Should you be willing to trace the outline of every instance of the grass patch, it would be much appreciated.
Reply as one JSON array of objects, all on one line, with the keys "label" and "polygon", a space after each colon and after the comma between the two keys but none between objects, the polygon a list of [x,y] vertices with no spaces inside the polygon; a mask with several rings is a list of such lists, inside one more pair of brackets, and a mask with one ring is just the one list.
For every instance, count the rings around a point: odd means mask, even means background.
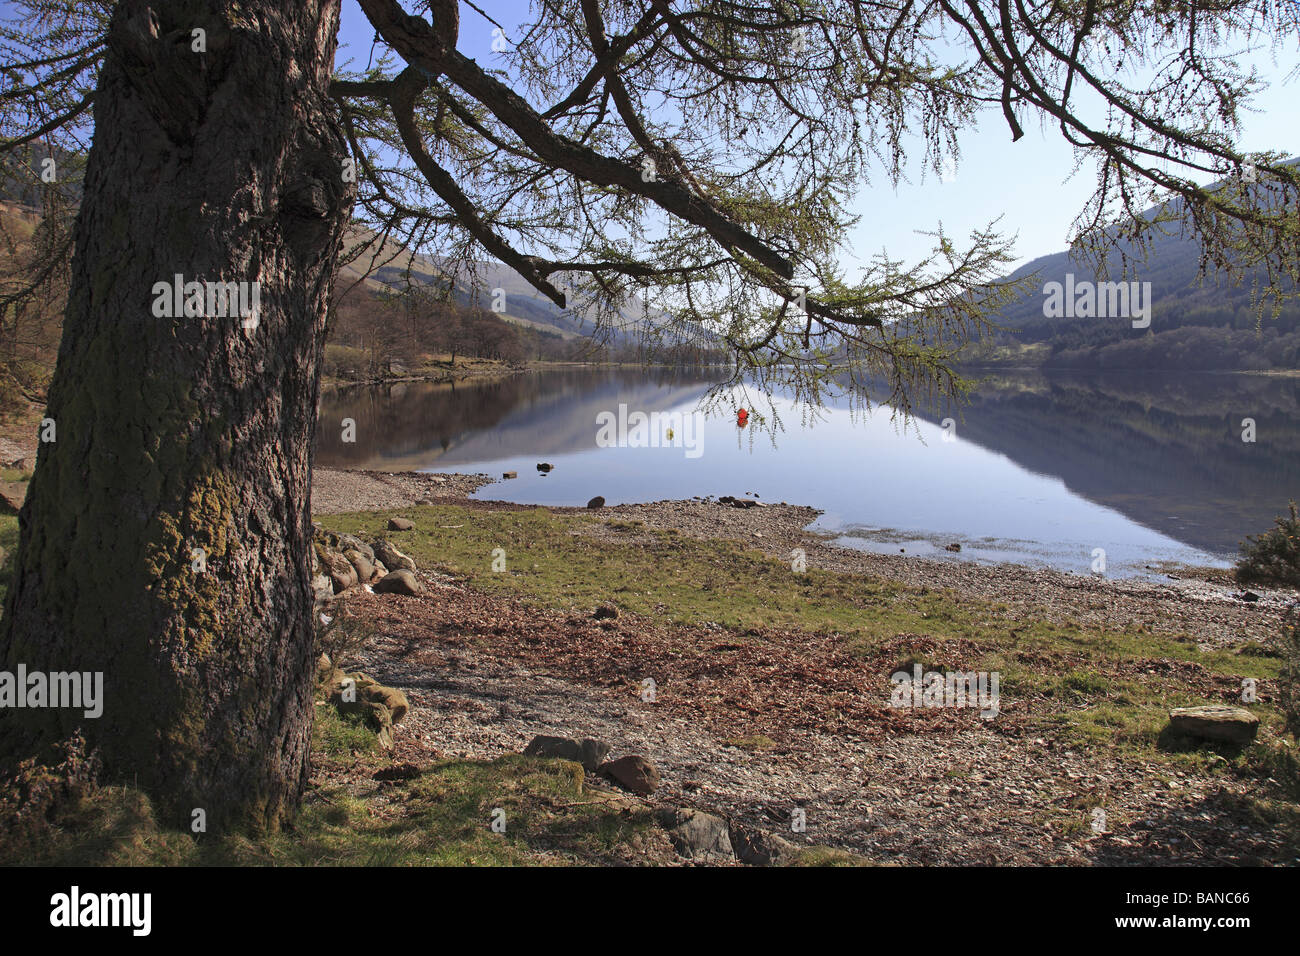
[{"label": "grass patch", "polygon": [[[452,570],[477,589],[584,616],[602,603],[661,621],[693,625],[712,623],[756,636],[762,628],[785,628],[816,634],[833,634],[851,650],[870,659],[905,634],[936,638],[936,648],[885,661],[882,676],[918,662],[926,669],[999,671],[1003,700],[1035,699],[1031,724],[1072,744],[1140,750],[1142,758],[1205,763],[1216,755],[1211,749],[1199,757],[1164,751],[1157,745],[1170,708],[1223,701],[1188,693],[1187,674],[1221,687],[1238,686],[1243,676],[1275,681],[1284,662],[1256,643],[1204,652],[1191,635],[1156,633],[1142,623],[1121,630],[1089,627],[1072,622],[1050,623],[1034,611],[967,597],[945,589],[913,587],[874,577],[809,569],[804,574],[739,542],[703,540],[648,528],[638,522],[586,514],[558,514],[545,508],[492,512],[446,504],[393,511],[413,520],[417,529],[392,537],[420,566]],[[320,516],[329,530],[372,536],[382,532],[390,512]],[[1279,712],[1270,701],[1251,705],[1270,734],[1281,727]],[[602,521],[618,532],[636,532],[625,541],[593,538],[591,525]],[[493,550],[505,549],[506,571],[491,571]]]},{"label": "grass patch", "polygon": [[[440,865],[602,865],[631,862],[659,862],[672,852],[649,811],[585,792],[581,766],[565,761],[509,756],[492,761],[447,760],[430,765],[408,779],[383,783],[372,779],[374,772],[391,764],[328,707],[319,707],[313,732],[316,779],[335,780],[341,771],[350,770],[350,782],[312,786],[292,830],[266,836],[195,834],[160,824],[146,796],[130,787],[107,787],[60,809],[45,830],[37,835],[0,841],[0,865],[68,865],[123,866],[200,865],[409,866]],[[492,831],[493,814],[505,820],[505,833]]]}]

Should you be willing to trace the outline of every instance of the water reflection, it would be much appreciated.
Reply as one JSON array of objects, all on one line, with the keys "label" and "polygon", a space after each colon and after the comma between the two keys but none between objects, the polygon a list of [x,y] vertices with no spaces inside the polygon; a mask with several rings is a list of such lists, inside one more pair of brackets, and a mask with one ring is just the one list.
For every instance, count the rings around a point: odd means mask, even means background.
[{"label": "water reflection", "polygon": [[[1113,573],[1140,573],[1147,564],[1164,560],[1210,562],[1230,557],[1244,533],[1265,529],[1290,497],[1300,497],[1300,379],[1234,375],[1073,374],[1001,373],[984,379],[967,408],[921,413],[911,432],[900,430],[886,411],[856,414],[841,396],[810,418],[779,395],[774,401],[784,427],[774,441],[752,426],[738,429],[734,416],[712,416],[701,434],[702,454],[690,459],[680,448],[597,447],[597,416],[623,405],[647,412],[691,412],[716,379],[709,374],[628,368],[539,371],[474,385],[407,385],[327,393],[322,402],[318,464],[383,470],[519,471],[520,479],[486,486],[479,496],[545,504],[581,505],[596,494],[617,502],[756,492],[764,499],[808,503],[827,510],[818,526],[841,533],[850,546],[945,555],[944,544],[961,543],[961,560],[1033,560],[1088,573],[1095,548],[1105,548]],[[356,420],[356,443],[341,441],[343,418]],[[954,416],[957,441],[945,442],[939,422]],[[1256,442],[1242,442],[1242,419],[1255,420]],[[533,466],[544,459],[557,467],[543,478]]]}]

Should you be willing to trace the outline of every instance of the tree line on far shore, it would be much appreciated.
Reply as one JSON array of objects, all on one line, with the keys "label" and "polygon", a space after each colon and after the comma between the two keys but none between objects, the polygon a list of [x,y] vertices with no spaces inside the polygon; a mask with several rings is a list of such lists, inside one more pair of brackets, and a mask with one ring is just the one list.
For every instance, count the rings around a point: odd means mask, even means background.
[{"label": "tree line on far shore", "polygon": [[356,283],[346,287],[339,283],[332,300],[327,335],[325,374],[342,379],[368,380],[425,369],[432,363],[451,365],[466,359],[486,359],[517,367],[533,361],[601,363],[643,363],[648,360],[680,365],[712,364],[721,360],[721,351],[698,348],[650,353],[633,338],[567,336],[514,322],[487,308],[451,301],[429,288],[412,287],[399,291],[377,291]]}]

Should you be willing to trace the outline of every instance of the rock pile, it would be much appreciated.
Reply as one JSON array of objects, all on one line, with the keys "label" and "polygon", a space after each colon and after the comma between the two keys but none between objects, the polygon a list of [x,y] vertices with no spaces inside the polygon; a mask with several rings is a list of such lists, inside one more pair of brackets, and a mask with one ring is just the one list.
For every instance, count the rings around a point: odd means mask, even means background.
[{"label": "rock pile", "polygon": [[422,593],[424,589],[416,574],[416,564],[385,538],[376,538],[371,545],[354,535],[333,533],[314,524],[312,585],[317,605],[329,603],[336,596],[354,587],[372,585],[375,592],[414,595]]}]

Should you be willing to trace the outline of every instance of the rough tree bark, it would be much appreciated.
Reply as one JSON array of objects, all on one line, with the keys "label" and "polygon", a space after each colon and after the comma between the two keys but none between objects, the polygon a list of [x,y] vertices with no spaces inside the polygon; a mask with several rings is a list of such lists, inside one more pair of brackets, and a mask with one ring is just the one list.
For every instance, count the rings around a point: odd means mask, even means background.
[{"label": "rough tree bark", "polygon": [[[193,807],[205,809],[209,826],[275,827],[293,813],[306,781],[311,712],[310,476],[327,299],[354,192],[343,174],[345,144],[327,96],[337,36],[340,0],[122,0],[114,14],[106,59],[95,98],[95,131],[77,226],[73,275],[61,347],[47,405],[56,440],[42,444],[21,523],[20,547],[0,641],[0,668],[104,672],[104,714],[89,720],[78,710],[9,710],[0,715],[0,736],[12,754],[31,753],[80,729],[109,777],[134,781],[154,798],[167,823],[188,825]],[[154,285],[179,275],[187,281],[259,282],[261,306],[253,329],[237,316],[156,317]]]}]

